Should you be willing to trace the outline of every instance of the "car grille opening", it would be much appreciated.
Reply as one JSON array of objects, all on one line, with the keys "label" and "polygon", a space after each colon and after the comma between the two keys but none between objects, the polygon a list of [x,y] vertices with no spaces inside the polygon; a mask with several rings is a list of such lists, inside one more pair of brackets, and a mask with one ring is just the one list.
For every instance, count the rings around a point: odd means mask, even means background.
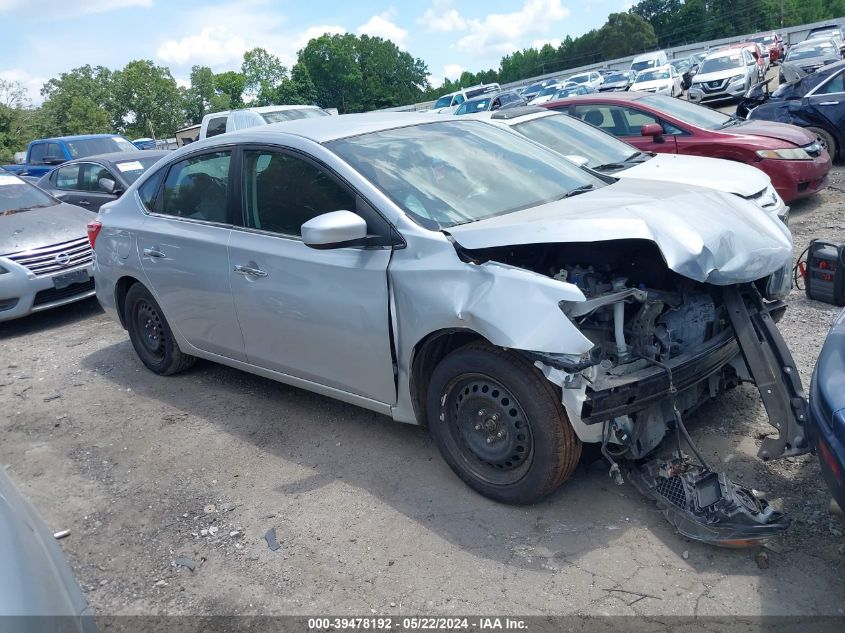
[{"label": "car grille opening", "polygon": [[87,237],[84,237],[39,248],[3,255],[5,257],[26,268],[39,277],[45,276],[90,264],[93,260],[93,252]]},{"label": "car grille opening", "polygon": [[93,278],[91,278],[85,282],[72,284],[64,288],[59,289],[51,288],[39,291],[36,295],[32,306],[38,306],[66,299],[95,290],[95,283]]}]

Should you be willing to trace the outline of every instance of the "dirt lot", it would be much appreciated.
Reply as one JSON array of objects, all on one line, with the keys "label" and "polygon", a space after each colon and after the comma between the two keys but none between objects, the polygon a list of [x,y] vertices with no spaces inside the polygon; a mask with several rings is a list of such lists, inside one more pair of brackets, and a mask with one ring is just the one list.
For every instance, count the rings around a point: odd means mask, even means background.
[{"label": "dirt lot", "polygon": [[[766,422],[756,390],[743,386],[688,420],[709,460],[723,463],[741,482],[763,491],[795,520],[787,535],[766,551],[768,566],[758,566],[756,550],[720,550],[685,540],[629,485],[616,487],[600,464],[578,470],[571,481],[544,503],[523,509],[497,505],[471,492],[447,468],[424,431],[325,398],[210,363],[200,363],[186,374],[163,379],[143,369],[120,326],[104,316],[94,300],[0,326],[0,457],[53,529],[71,529],[71,536],[61,542],[96,614],[327,614],[413,613],[616,614],[838,614],[845,589],[845,520],[828,512],[829,499],[812,456],[765,464],[754,458]],[[794,205],[791,223],[798,253],[812,237],[845,240],[845,167],[834,170],[832,188],[810,201]],[[781,324],[807,385],[815,358],[837,309],[792,292],[790,308]],[[282,548],[271,552],[263,536],[274,527]],[[197,562],[195,572],[174,564],[179,556]]]}]

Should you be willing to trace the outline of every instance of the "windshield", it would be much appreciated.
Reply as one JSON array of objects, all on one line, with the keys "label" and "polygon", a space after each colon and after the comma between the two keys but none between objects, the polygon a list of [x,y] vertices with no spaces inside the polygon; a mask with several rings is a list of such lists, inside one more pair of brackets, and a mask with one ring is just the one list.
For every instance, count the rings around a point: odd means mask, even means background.
[{"label": "windshield", "polygon": [[638,72],[646,69],[654,67],[657,65],[657,60],[654,58],[650,58],[652,59],[642,60],[631,64],[631,69]]},{"label": "windshield", "polygon": [[774,36],[760,36],[758,37],[749,38],[749,41],[757,43],[769,45],[774,43]]},{"label": "windshield", "polygon": [[643,82],[657,80],[662,80],[669,79],[670,75],[668,71],[664,70],[657,70],[653,71],[644,71],[639,73],[636,79],[636,82]]},{"label": "windshield", "polygon": [[528,138],[561,154],[580,156],[588,159],[587,166],[593,168],[605,165],[621,163],[639,153],[637,149],[609,134],[564,114],[557,114],[538,118],[514,125],[513,128]]},{"label": "windshield", "polygon": [[0,215],[8,215],[37,208],[57,205],[60,202],[38,188],[10,174],[0,172]]},{"label": "windshield", "polygon": [[627,74],[621,73],[616,73],[605,76],[605,83],[611,83],[624,82],[629,80]]},{"label": "windshield", "polygon": [[557,85],[553,85],[543,89],[537,96],[545,96],[552,95],[559,91],[561,87]]},{"label": "windshield", "polygon": [[65,141],[72,158],[86,157],[101,154],[124,151],[136,151],[139,149],[127,140],[120,137],[105,137],[101,138],[95,138],[69,141]]},{"label": "windshield", "polygon": [[586,83],[589,81],[589,75],[576,75],[567,79],[567,83],[573,83],[577,84]]},{"label": "windshield", "polygon": [[160,160],[161,156],[155,156],[151,157],[146,157],[135,160],[115,162],[115,166],[121,173],[123,177],[130,185],[136,181],[144,172]]},{"label": "windshield", "polygon": [[478,121],[452,121],[409,126],[332,141],[327,146],[367,178],[405,212],[426,228],[439,229],[501,215],[560,199],[579,187],[599,187],[604,183],[576,167],[560,155],[549,151],[509,131]]},{"label": "windshield", "polygon": [[485,98],[483,99],[472,100],[464,103],[456,110],[455,115],[461,115],[476,112],[488,111],[491,98]]},{"label": "windshield", "polygon": [[450,106],[452,101],[453,95],[446,95],[437,99],[433,107],[433,109],[445,108]]},{"label": "windshield", "polygon": [[662,95],[650,95],[638,100],[638,102],[653,108],[677,119],[703,129],[717,129],[724,126],[728,122],[732,120],[729,116],[708,107],[691,103],[687,101]]},{"label": "windshield", "polygon": [[699,74],[705,74],[719,72],[727,70],[741,69],[744,65],[741,54],[738,51],[736,54],[728,55],[706,59],[700,67]]},{"label": "windshield", "polygon": [[537,83],[539,84],[535,84],[531,85],[524,90],[525,93],[531,93],[538,92],[544,88],[545,87],[544,85]]},{"label": "windshield", "polygon": [[790,50],[786,57],[786,61],[791,61],[807,59],[818,57],[826,57],[833,56],[838,54],[837,50],[830,44],[826,43],[820,43],[812,46],[807,46],[797,47]]},{"label": "windshield", "polygon": [[689,69],[691,65],[688,59],[683,59],[677,60],[670,62],[670,64],[677,72],[682,73]]},{"label": "windshield", "polygon": [[287,109],[261,113],[261,117],[269,124],[293,120],[308,118],[315,118],[323,116],[331,116],[320,108],[304,108],[302,109]]}]

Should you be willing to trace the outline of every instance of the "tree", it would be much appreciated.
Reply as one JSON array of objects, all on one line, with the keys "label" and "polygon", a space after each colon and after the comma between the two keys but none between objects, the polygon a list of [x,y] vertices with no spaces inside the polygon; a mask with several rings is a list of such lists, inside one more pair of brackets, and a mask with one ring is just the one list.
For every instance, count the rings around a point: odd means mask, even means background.
[{"label": "tree", "polygon": [[37,135],[41,123],[39,110],[31,108],[25,89],[21,83],[0,79],[0,159],[4,162],[12,162],[14,153],[25,150],[28,142]]},{"label": "tree", "polygon": [[199,122],[207,112],[210,112],[217,96],[214,72],[209,67],[194,65],[191,71],[190,77],[191,87],[184,93],[185,113],[187,121]]},{"label": "tree", "polygon": [[244,89],[247,94],[254,97],[255,105],[259,106],[272,104],[275,91],[288,77],[288,72],[278,57],[263,48],[257,47],[245,52],[241,68],[244,79]]},{"label": "tree", "polygon": [[114,97],[113,124],[115,129],[130,136],[149,136],[154,134],[158,137],[169,137],[184,124],[183,103],[177,84],[167,68],[154,65],[150,60],[136,60],[128,63],[123,70],[114,72]]},{"label": "tree", "polygon": [[605,60],[615,59],[649,50],[657,46],[657,39],[653,26],[641,16],[633,13],[614,13],[609,15],[607,22],[599,30],[597,38],[599,48]]},{"label": "tree", "polygon": [[215,75],[214,77],[217,100],[215,102],[215,110],[237,109],[243,106],[242,96],[245,88],[246,80],[242,73],[235,71],[226,71]]},{"label": "tree", "polygon": [[101,66],[93,67],[85,65],[50,80],[43,86],[41,93],[45,100],[41,108],[46,135],[63,135],[89,133],[104,133],[113,131],[114,113],[114,76],[110,70]]},{"label": "tree", "polygon": [[326,34],[311,40],[307,44],[298,54],[298,63],[306,67],[316,89],[318,104],[324,107],[336,107],[341,113],[361,111],[360,94],[363,79],[357,61],[354,35],[348,33],[341,35],[332,35]]},{"label": "tree", "polygon": [[317,92],[309,73],[307,67],[302,64],[298,63],[292,67],[290,79],[286,79],[279,87],[276,92],[275,99],[275,103],[289,105],[300,104],[311,105],[317,103]]}]

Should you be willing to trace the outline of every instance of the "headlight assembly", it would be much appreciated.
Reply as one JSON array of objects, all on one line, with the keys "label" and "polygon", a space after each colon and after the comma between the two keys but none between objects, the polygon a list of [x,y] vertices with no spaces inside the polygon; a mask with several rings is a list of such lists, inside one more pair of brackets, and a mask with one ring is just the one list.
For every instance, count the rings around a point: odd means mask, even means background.
[{"label": "headlight assembly", "polygon": [[782,148],[784,149],[766,150],[760,150],[756,151],[757,156],[765,159],[788,160],[811,160],[811,156],[802,148]]}]

